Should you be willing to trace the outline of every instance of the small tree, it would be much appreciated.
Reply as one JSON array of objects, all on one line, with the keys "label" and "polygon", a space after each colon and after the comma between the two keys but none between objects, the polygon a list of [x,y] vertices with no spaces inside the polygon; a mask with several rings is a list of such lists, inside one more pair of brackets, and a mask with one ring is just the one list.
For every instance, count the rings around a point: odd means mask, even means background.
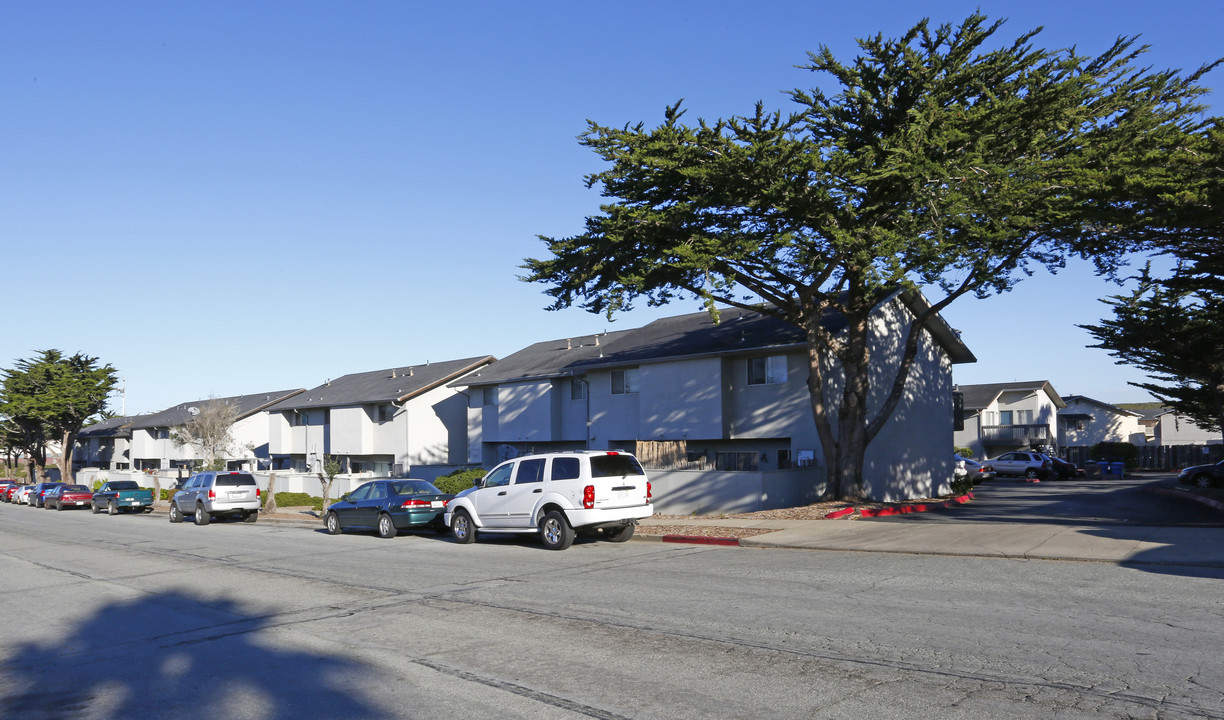
[{"label": "small tree", "polygon": [[321,473],[318,476],[321,483],[323,494],[323,512],[326,512],[330,505],[330,494],[335,478],[342,470],[342,466],[338,459],[334,456],[329,456],[325,455]]},{"label": "small tree", "polygon": [[179,446],[191,446],[202,455],[201,468],[205,470],[225,470],[225,457],[243,449],[233,436],[233,427],[238,418],[237,410],[228,402],[212,398],[191,409],[193,416],[186,424],[171,430],[171,439]]}]

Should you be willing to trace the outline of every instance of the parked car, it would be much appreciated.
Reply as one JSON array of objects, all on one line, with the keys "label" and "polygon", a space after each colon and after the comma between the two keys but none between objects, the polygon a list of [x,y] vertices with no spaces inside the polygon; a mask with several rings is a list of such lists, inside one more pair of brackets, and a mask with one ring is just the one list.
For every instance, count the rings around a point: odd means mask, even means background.
[{"label": "parked car", "polygon": [[1179,473],[1178,480],[1183,484],[1191,485],[1202,488],[1224,486],[1224,461],[1213,464],[1193,466],[1182,469]]},{"label": "parked car", "polygon": [[999,476],[1020,476],[1032,479],[1046,479],[1053,470],[1053,465],[1049,458],[1041,453],[1016,451],[1004,453],[996,458],[987,460],[986,463],[992,466]]},{"label": "parked car", "polygon": [[0,489],[0,500],[11,503],[15,502],[14,497],[24,485],[17,483],[13,483]]},{"label": "parked car", "polygon": [[1078,468],[1073,464],[1061,458],[1051,455],[1045,455],[1051,462],[1054,473],[1058,479],[1064,480],[1068,480],[1073,478],[1080,474]]},{"label": "parked car", "polygon": [[2,479],[0,482],[0,500],[3,500],[5,496],[14,486],[18,485],[17,481],[9,479]]},{"label": "parked car", "polygon": [[384,538],[394,537],[400,530],[416,529],[429,527],[441,532],[449,530],[443,521],[444,505],[455,495],[443,493],[429,482],[418,480],[394,479],[380,479],[363,484],[330,506],[324,520],[327,532],[335,536],[345,530],[369,530]]},{"label": "parked car", "polygon": [[66,508],[83,507],[89,504],[93,494],[89,487],[82,485],[68,485],[64,484],[51,489],[45,494],[44,508],[61,511]]},{"label": "parked car", "polygon": [[571,545],[577,533],[623,542],[633,535],[637,521],[653,514],[651,488],[645,472],[632,454],[614,451],[576,451],[525,456],[504,462],[485,475],[474,487],[461,492],[447,503],[444,518],[456,542],[471,543],[479,532],[538,534],[547,549],[562,550]]},{"label": "parked car", "polygon": [[29,497],[33,487],[32,485],[23,485],[12,491],[12,502],[19,504],[29,504]]},{"label": "parked car", "polygon": [[967,458],[962,458],[965,472],[965,476],[971,478],[975,485],[981,482],[995,479],[996,473],[992,467]]},{"label": "parked car", "polygon": [[107,481],[95,492],[91,496],[90,503],[93,514],[98,514],[104,509],[111,515],[116,515],[121,511],[152,512],[154,499],[152,489],[140,487],[137,482],[130,480]]},{"label": "parked car", "polygon": [[215,517],[238,516],[245,522],[256,522],[260,505],[260,491],[254,478],[250,473],[237,471],[207,471],[191,476],[181,489],[172,496],[170,501],[169,518],[171,523],[181,523],[185,517],[192,516],[196,525],[207,525]]},{"label": "parked car", "polygon": [[32,488],[28,497],[28,504],[32,507],[44,507],[46,493],[53,488],[66,484],[58,482],[43,482],[35,484]]}]

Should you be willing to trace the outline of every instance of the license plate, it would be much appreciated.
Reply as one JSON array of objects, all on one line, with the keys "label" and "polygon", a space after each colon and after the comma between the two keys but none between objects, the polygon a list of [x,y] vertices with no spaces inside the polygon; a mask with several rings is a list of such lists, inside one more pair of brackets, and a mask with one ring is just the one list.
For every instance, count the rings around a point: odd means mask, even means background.
[{"label": "license plate", "polygon": [[78,505],[84,505],[87,504],[83,501],[76,501],[75,504]]},{"label": "license plate", "polygon": [[235,492],[229,492],[228,495],[230,497],[241,497],[245,495],[246,493],[242,491],[239,491]]},{"label": "license plate", "polygon": [[431,508],[443,508],[445,505],[444,501],[431,501]]}]

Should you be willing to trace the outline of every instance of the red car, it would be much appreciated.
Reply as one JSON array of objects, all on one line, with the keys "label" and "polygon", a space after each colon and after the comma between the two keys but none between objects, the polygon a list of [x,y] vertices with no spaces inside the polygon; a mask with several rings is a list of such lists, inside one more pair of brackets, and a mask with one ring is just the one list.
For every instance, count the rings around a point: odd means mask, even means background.
[{"label": "red car", "polygon": [[79,507],[85,507],[91,504],[93,493],[91,489],[83,485],[61,485],[48,491],[44,498],[44,507],[48,509],[55,509],[60,512],[66,508]]},{"label": "red car", "polygon": [[14,489],[19,485],[16,481],[10,480],[0,480],[0,501],[11,502],[11,495]]}]

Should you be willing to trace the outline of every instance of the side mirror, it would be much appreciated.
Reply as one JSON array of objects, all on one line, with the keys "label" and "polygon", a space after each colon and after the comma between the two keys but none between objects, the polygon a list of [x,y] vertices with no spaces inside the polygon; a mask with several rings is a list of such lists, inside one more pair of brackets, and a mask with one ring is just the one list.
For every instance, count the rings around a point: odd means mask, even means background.
[{"label": "side mirror", "polygon": [[478,488],[482,486],[483,478],[478,478],[473,481],[473,487]]}]

